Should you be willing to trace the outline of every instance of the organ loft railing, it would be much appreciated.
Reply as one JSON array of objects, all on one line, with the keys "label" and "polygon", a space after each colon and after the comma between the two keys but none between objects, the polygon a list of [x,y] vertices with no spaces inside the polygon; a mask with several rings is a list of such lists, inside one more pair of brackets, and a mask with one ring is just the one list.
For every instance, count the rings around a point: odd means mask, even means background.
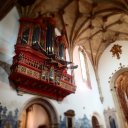
[{"label": "organ loft railing", "polygon": [[[57,100],[61,100],[68,95],[72,93],[75,93],[76,87],[73,82],[73,76],[68,74],[67,73],[67,69],[68,65],[72,65],[72,62],[67,62],[65,59],[65,51],[68,46],[65,37],[63,33],[59,36],[58,37],[55,33],[55,20],[51,17],[47,17],[43,18],[38,18],[34,19],[26,18],[22,18],[18,21],[20,21],[20,27],[16,45],[15,46],[15,55],[13,58],[13,63],[11,67],[11,72],[9,78],[14,84],[14,88],[17,90],[25,92],[34,94],[48,97]],[[76,66],[72,66],[72,68],[76,68]]]}]

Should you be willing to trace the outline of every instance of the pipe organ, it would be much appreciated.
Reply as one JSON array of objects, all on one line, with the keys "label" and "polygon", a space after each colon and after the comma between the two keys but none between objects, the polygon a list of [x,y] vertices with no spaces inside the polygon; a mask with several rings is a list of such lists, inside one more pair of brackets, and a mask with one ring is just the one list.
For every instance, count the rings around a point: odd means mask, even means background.
[{"label": "pipe organ", "polygon": [[65,56],[65,52],[66,48],[68,48],[67,42],[65,37],[64,34],[62,34],[58,36],[55,34],[55,21],[53,17],[46,17],[44,18],[38,18],[34,19],[26,18],[22,18],[19,20],[20,24],[20,26],[16,45],[15,46],[15,55],[13,58],[13,63],[11,67],[11,72],[9,78],[14,84],[13,85],[13,86],[16,90],[28,93],[47,97],[52,99],[59,100],[63,100],[63,98],[72,93],[75,93],[76,87],[73,82],[73,76],[68,74],[67,71],[68,65],[72,65],[72,62],[67,62]]}]

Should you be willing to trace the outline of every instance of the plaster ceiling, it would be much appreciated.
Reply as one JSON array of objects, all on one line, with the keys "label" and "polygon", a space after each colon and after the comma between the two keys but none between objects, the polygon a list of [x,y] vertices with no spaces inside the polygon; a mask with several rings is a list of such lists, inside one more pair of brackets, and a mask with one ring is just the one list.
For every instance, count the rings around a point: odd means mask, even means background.
[{"label": "plaster ceiling", "polygon": [[93,69],[97,69],[98,62],[101,55],[107,46],[117,40],[127,40],[128,36],[128,15],[127,17],[128,11],[128,1],[126,0],[33,0],[29,6],[28,2],[25,6],[24,0],[19,4],[17,4],[17,7],[22,18],[24,16],[36,18],[38,15],[45,16],[54,15],[55,18],[57,22],[56,23],[56,27],[60,30],[64,30],[68,43],[71,53],[73,48],[77,45],[83,46],[89,56],[92,63],[95,68]]}]

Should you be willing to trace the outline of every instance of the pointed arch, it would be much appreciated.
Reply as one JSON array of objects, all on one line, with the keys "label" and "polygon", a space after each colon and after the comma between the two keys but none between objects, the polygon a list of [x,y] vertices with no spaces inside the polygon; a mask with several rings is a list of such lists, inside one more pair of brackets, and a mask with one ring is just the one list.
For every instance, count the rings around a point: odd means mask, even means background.
[{"label": "pointed arch", "polygon": [[97,116],[92,116],[92,127],[95,128],[100,128],[100,126],[97,118],[95,117]]},{"label": "pointed arch", "polygon": [[103,127],[103,123],[101,118],[100,115],[96,112],[94,112],[92,116],[92,128],[99,128]]},{"label": "pointed arch", "polygon": [[84,47],[79,47],[78,52],[79,52],[79,56],[80,60],[81,70],[83,81],[85,81],[87,84],[89,88],[93,88],[91,86],[90,77],[88,65],[87,59],[87,55],[84,49],[82,48]]},{"label": "pointed arch", "polygon": [[127,93],[128,87],[127,81],[128,77],[127,79],[128,75],[128,68],[123,68],[119,70],[113,75],[113,76],[110,83],[111,91],[114,101],[116,110],[117,110],[117,113],[116,113],[119,120],[118,121],[119,123],[117,124],[121,125],[119,127],[127,128],[128,126],[128,99],[127,101],[128,97],[128,91]]},{"label": "pointed arch", "polygon": [[32,107],[34,105],[42,107],[42,108],[45,112],[47,115],[49,121],[49,125],[51,125],[48,127],[54,128],[58,128],[59,126],[57,112],[51,103],[47,100],[43,98],[37,97],[35,98],[33,98],[26,102],[26,104],[24,105],[22,110],[20,111],[19,116],[20,128],[24,128],[26,125],[27,118],[27,114],[28,110],[30,110]]}]

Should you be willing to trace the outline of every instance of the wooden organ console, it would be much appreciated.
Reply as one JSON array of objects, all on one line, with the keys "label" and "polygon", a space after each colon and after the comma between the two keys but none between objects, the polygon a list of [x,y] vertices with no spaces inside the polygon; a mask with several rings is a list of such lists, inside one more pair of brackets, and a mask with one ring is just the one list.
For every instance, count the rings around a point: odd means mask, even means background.
[{"label": "wooden organ console", "polygon": [[20,21],[20,26],[16,45],[15,46],[15,55],[13,58],[13,63],[11,67],[11,72],[9,78],[14,84],[13,85],[14,88],[19,91],[28,93],[47,97],[53,99],[61,101],[63,98],[72,93],[75,93],[76,87],[73,82],[73,76],[68,74],[67,73],[67,68],[70,63],[71,66],[72,62],[67,62],[65,59],[65,51],[68,46],[64,35],[56,36],[55,33],[55,20],[51,17],[46,17],[44,18],[38,18],[34,19],[26,18],[22,18],[18,21]]}]

